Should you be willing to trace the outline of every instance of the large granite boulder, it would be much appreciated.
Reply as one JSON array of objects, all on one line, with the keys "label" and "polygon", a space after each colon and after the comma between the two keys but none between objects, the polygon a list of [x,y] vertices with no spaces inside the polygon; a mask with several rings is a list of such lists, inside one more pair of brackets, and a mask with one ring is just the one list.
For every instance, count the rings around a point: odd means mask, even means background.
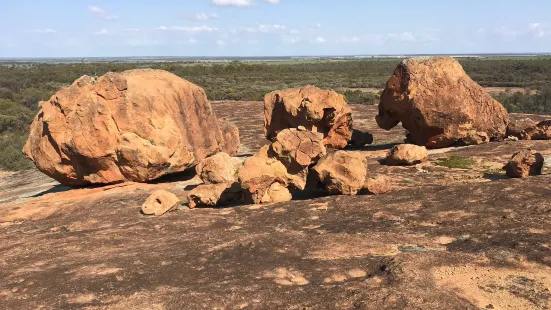
[{"label": "large granite boulder", "polygon": [[329,147],[341,149],[347,146],[352,136],[352,118],[351,111],[343,96],[333,91],[323,90],[313,86],[305,86],[305,87],[273,92],[265,96],[264,127],[265,136],[272,141],[280,131],[290,128],[297,128],[302,125],[309,131],[322,133],[324,136],[324,144]]},{"label": "large granite boulder", "polygon": [[456,60],[450,57],[422,57],[403,60],[398,66],[387,83],[379,104],[379,113],[376,118],[378,124],[382,129],[390,130],[401,122],[403,127],[409,131],[408,141],[413,143],[431,148],[441,148],[456,145],[467,145],[478,144],[505,137],[509,119],[507,111],[500,103],[496,101],[479,85],[470,78]]},{"label": "large granite boulder", "polygon": [[89,184],[105,184],[126,181],[145,182],[169,174],[183,171],[211,155],[224,150],[224,136],[203,89],[168,72],[160,70],[142,69],[115,73],[108,73],[96,79],[84,75],[70,86],[62,89],[47,101],[41,103],[41,109],[31,125],[29,138],[23,150],[41,171],[65,185],[78,186]]}]

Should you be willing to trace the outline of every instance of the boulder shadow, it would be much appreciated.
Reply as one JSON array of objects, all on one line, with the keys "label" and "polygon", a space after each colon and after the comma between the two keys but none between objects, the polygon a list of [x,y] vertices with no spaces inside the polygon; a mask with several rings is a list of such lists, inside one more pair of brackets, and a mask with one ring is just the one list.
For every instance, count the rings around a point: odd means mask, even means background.
[{"label": "boulder shadow", "polygon": [[59,184],[57,185],[56,185],[51,188],[44,191],[31,196],[32,198],[36,198],[44,196],[50,194],[63,192],[68,191],[73,189],[72,187]]}]

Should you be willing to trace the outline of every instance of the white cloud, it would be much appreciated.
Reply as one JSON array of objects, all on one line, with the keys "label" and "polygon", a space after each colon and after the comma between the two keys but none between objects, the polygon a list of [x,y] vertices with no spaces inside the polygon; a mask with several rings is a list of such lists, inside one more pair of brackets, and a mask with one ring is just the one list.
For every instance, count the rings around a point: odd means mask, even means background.
[{"label": "white cloud", "polygon": [[124,30],[124,31],[133,32],[137,32],[141,29],[137,28],[127,28],[125,29]]},{"label": "white cloud", "polygon": [[280,0],[266,0],[264,1],[270,4],[279,4],[280,2]]},{"label": "white cloud", "polygon": [[399,41],[409,41],[407,42],[415,41],[416,39],[415,35],[413,33],[409,32],[405,32],[401,33],[389,33],[387,36],[389,39]]},{"label": "white cloud", "polygon": [[100,19],[112,21],[113,20],[118,20],[119,18],[118,16],[110,14],[109,12],[105,10],[98,7],[93,6],[89,6],[88,9],[93,16]]},{"label": "white cloud", "polygon": [[191,19],[200,21],[204,21],[218,18],[220,16],[216,13],[212,12],[213,13],[197,13],[191,16],[190,15]]},{"label": "white cloud", "polygon": [[212,0],[212,2],[214,5],[221,6],[236,6],[241,7],[252,6],[253,4],[251,0]]},{"label": "white cloud", "polygon": [[107,35],[109,33],[107,29],[105,28],[103,28],[98,31],[93,33],[93,35],[100,36]]},{"label": "white cloud", "polygon": [[314,43],[325,43],[326,41],[326,39],[324,37],[320,36],[317,37],[313,40],[311,41]]},{"label": "white cloud", "polygon": [[168,27],[164,26],[160,26],[156,28],[156,30],[167,31],[176,31],[192,33],[205,32],[213,32],[219,30],[216,28],[212,28],[208,26],[198,26],[186,27],[176,26]]},{"label": "white cloud", "polygon": [[529,25],[529,29],[532,35],[537,38],[540,38],[545,36],[551,34],[551,30],[549,28],[548,24],[544,24],[537,22],[535,23],[530,23]]},{"label": "white cloud", "polygon": [[258,44],[258,41],[256,40],[249,40],[248,43],[250,45],[254,45]]},{"label": "white cloud", "polygon": [[292,29],[288,32],[291,34],[299,34],[300,32],[300,31],[296,29]]},{"label": "white cloud", "polygon": [[282,39],[282,43],[287,44],[295,44],[300,42],[301,40],[301,38],[300,37],[292,36],[282,36],[281,41]]},{"label": "white cloud", "polygon": [[342,37],[340,41],[342,42],[349,43],[357,43],[361,41],[361,39],[360,38],[356,36],[351,36],[353,37]]},{"label": "white cloud", "polygon": [[46,34],[57,33],[57,31],[53,29],[49,28],[44,28],[46,29],[35,29],[30,31],[30,32],[37,33]]},{"label": "white cloud", "polygon": [[280,24],[264,25],[261,24],[256,27],[247,27],[240,29],[243,31],[251,33],[255,33],[260,32],[264,33],[276,31],[281,30],[285,30],[286,28],[285,26]]},{"label": "white cloud", "polygon": [[221,47],[226,45],[225,41],[221,40],[217,40],[217,45],[221,46]]}]

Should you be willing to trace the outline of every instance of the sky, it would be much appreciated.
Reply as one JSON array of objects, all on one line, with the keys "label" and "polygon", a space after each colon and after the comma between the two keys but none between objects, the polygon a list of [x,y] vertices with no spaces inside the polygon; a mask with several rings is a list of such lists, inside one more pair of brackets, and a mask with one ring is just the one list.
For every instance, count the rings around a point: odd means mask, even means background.
[{"label": "sky", "polygon": [[0,4],[3,13],[0,22],[0,57],[112,57],[135,56],[251,56],[442,54],[491,53],[546,53],[551,51],[551,0],[455,0],[374,1],[370,0],[127,0],[2,0]]}]

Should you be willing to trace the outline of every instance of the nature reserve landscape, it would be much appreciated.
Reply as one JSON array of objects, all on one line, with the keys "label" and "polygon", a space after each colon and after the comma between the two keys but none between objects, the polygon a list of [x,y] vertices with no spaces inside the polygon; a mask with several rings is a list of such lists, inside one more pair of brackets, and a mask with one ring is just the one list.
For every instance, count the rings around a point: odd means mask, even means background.
[{"label": "nature reserve landscape", "polygon": [[[529,0],[520,8],[515,1],[447,3],[425,0],[404,11],[409,2],[366,4],[362,1],[219,0],[106,2],[85,4],[60,0],[2,4],[8,13],[0,44],[0,309],[551,309],[551,22],[548,15],[551,3]],[[388,13],[386,17],[366,16],[368,10]]]}]

